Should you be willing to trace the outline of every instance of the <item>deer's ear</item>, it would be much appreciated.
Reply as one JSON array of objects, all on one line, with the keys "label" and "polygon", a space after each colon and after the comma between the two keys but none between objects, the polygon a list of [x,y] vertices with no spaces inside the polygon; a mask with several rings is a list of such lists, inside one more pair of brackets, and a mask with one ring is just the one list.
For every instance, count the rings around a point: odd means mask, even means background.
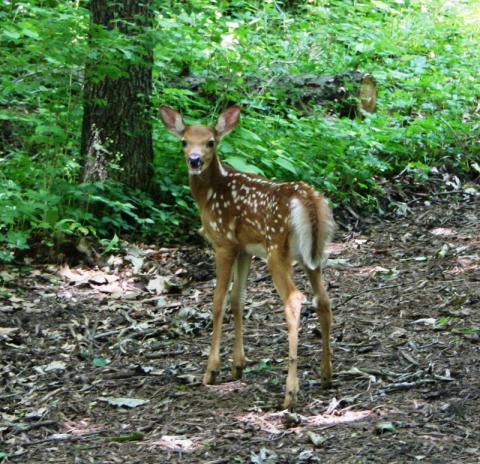
[{"label": "deer's ear", "polygon": [[169,131],[173,133],[179,137],[181,137],[186,127],[183,121],[181,114],[171,108],[167,106],[160,106],[160,116],[164,124]]},{"label": "deer's ear", "polygon": [[234,105],[225,110],[219,117],[215,126],[215,130],[219,138],[221,138],[231,132],[235,127],[239,121],[241,108],[237,105]]}]

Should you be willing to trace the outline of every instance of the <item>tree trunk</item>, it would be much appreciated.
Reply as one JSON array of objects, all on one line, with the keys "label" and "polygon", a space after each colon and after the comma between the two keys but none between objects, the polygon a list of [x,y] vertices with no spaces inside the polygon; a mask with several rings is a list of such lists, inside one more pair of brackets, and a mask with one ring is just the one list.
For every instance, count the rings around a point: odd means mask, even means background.
[{"label": "tree trunk", "polygon": [[[153,0],[124,0],[120,2],[113,0],[91,0],[89,6],[91,14],[90,31],[90,41],[92,52],[96,52],[94,46],[96,34],[100,31],[118,29],[123,35],[121,40],[127,40],[126,54],[121,50],[122,45],[118,44],[119,50],[112,46],[114,56],[109,61],[92,59],[87,63],[85,71],[84,110],[81,144],[81,152],[84,161],[83,170],[83,181],[88,182],[99,180],[114,179],[121,181],[127,187],[143,189],[147,191],[151,189],[153,172],[153,158],[151,108],[153,45],[148,35],[153,23]],[[107,74],[103,69],[110,69]]]}]

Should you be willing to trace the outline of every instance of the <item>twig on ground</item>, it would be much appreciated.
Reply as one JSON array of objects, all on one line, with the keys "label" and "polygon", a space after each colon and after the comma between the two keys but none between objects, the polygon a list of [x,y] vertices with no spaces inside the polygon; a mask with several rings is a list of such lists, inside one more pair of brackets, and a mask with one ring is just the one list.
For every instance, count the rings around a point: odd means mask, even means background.
[{"label": "twig on ground", "polygon": [[344,305],[349,301],[363,294],[371,292],[379,291],[387,289],[400,287],[404,285],[404,283],[398,283],[400,284],[396,284],[390,285],[377,287],[364,290],[356,294],[351,295],[342,301],[335,305],[335,309]]},{"label": "twig on ground", "polygon": [[51,426],[54,425],[58,425],[58,422],[53,420],[47,420],[45,421],[41,421],[30,424],[28,427],[23,427],[12,431],[11,433],[15,435],[16,434],[27,432],[36,429],[43,427]]},{"label": "twig on ground", "polygon": [[444,377],[437,377],[434,379],[420,379],[416,381],[412,382],[402,382],[390,384],[384,387],[383,390],[386,393],[398,390],[403,390],[413,388],[422,385],[427,384],[436,383],[440,381],[450,381],[454,380]]},{"label": "twig on ground", "polygon": [[22,443],[23,446],[31,446],[44,443],[53,442],[79,441],[93,437],[105,432],[106,431],[97,431],[99,432],[94,432],[82,435],[58,434],[52,435],[48,437],[41,439],[28,442]]}]

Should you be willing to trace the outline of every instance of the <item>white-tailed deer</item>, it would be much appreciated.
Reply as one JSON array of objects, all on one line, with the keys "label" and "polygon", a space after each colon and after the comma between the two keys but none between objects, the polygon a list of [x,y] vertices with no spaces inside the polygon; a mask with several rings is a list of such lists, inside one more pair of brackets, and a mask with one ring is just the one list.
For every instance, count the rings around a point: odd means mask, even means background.
[{"label": "white-tailed deer", "polygon": [[203,380],[204,384],[214,384],[220,365],[220,347],[221,329],[227,292],[233,273],[234,281],[231,297],[231,307],[234,318],[235,334],[232,375],[236,379],[241,378],[245,362],[243,342],[243,314],[246,286],[252,255],[266,258],[275,286],[284,304],[288,330],[289,358],[284,407],[292,409],[295,405],[299,388],[297,374],[297,346],[301,306],[305,299],[292,281],[292,263],[297,260],[304,268],[312,285],[314,295],[313,303],[320,322],[323,346],[321,364],[322,385],[330,387],[332,374],[330,336],[332,318],[329,298],[321,280],[321,265],[325,247],[333,232],[334,224],[331,212],[323,196],[303,182],[274,182],[259,176],[240,172],[220,162],[215,150],[221,138],[232,131],[239,120],[240,106],[233,106],[222,112],[213,128],[203,125],[186,126],[180,114],[171,108],[163,106],[160,110],[161,118],[166,127],[181,139],[188,168],[192,194],[200,210],[203,234],[212,244],[215,250],[216,270],[216,285],[213,302],[213,330],[207,368]]}]

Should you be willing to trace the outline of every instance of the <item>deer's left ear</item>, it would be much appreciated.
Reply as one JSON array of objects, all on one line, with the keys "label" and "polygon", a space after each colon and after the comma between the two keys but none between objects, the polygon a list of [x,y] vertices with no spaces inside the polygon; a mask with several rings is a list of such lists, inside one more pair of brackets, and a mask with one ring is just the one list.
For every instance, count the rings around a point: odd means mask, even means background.
[{"label": "deer's left ear", "polygon": [[241,108],[237,105],[235,105],[230,107],[222,113],[220,115],[214,128],[219,138],[221,138],[231,132],[235,127],[239,121]]}]

